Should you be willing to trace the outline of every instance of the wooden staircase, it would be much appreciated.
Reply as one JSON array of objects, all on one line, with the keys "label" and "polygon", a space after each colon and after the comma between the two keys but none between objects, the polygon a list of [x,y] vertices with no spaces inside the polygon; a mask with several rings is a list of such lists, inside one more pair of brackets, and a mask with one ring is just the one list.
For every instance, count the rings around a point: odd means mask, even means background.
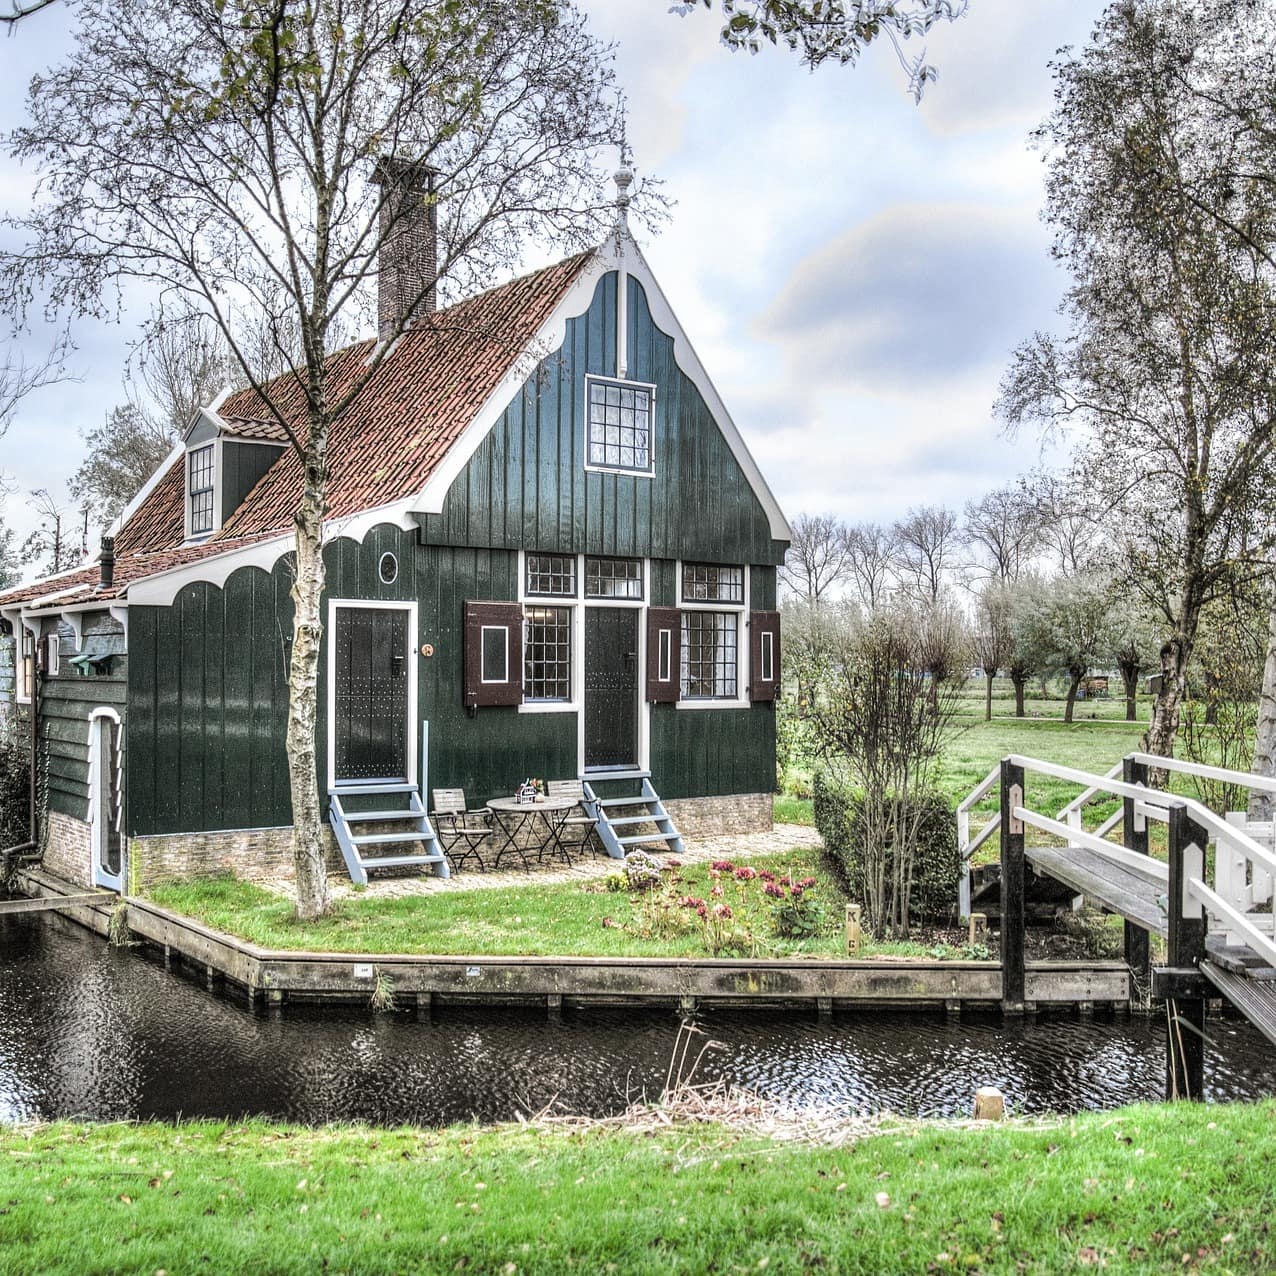
[{"label": "wooden staircase", "polygon": [[[663,843],[665,851],[679,854],[683,848],[682,837],[652,784],[649,772],[641,772],[631,778],[642,781],[638,795],[599,798],[588,780],[583,783],[583,805],[590,817],[597,821],[595,832],[609,856],[622,860],[632,846]],[[645,826],[650,831],[638,832]]]},{"label": "wooden staircase", "polygon": [[[343,785],[329,791],[329,819],[352,881],[360,885],[367,885],[369,871],[432,865],[437,875],[447,879],[450,869],[415,784],[401,782]],[[379,847],[418,845],[421,850],[403,854],[365,854],[365,850]],[[386,826],[373,832],[357,833],[356,828],[372,824]],[[363,799],[360,809],[347,809],[347,802],[355,797]]]}]

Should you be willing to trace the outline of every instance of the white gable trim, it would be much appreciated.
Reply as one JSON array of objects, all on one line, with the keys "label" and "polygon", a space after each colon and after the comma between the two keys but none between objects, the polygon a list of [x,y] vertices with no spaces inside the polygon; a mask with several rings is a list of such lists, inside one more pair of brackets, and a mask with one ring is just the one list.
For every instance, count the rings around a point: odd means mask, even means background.
[{"label": "white gable trim", "polygon": [[[619,232],[599,248],[527,348],[537,359],[563,345],[568,321],[585,313],[592,302],[600,276],[613,269],[620,269],[643,284],[654,323],[673,338],[675,362],[698,389],[767,516],[773,540],[791,541],[792,531],[775,498],[637,245],[627,233]],[[412,505],[419,513],[441,514],[447,493],[514,398],[528,379],[523,358],[516,361],[451,448]]]}]

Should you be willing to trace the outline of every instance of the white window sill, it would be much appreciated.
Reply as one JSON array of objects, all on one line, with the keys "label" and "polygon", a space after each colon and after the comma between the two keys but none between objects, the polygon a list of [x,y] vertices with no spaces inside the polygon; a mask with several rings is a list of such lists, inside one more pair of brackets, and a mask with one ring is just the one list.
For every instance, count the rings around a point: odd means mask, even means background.
[{"label": "white window sill", "polygon": [[541,714],[546,713],[571,713],[578,712],[580,706],[574,702],[548,701],[524,701],[517,706],[519,713]]},{"label": "white window sill", "polygon": [[718,699],[704,698],[704,699],[677,700],[675,707],[680,710],[745,709],[750,708],[750,701],[743,699]]}]

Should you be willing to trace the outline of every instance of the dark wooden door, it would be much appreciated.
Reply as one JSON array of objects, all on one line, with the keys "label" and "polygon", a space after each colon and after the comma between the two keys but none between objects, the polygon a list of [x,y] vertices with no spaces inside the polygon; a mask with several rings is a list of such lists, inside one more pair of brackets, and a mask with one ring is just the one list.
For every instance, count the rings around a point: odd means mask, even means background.
[{"label": "dark wooden door", "polygon": [[584,698],[585,723],[584,760],[586,768],[635,766],[637,762],[638,692],[638,631],[639,611],[634,609],[587,607],[585,611]]},{"label": "dark wooden door", "polygon": [[408,612],[397,609],[367,609],[339,607],[337,611],[333,638],[334,679],[333,714],[334,744],[334,781],[356,780],[407,779],[408,643]]}]

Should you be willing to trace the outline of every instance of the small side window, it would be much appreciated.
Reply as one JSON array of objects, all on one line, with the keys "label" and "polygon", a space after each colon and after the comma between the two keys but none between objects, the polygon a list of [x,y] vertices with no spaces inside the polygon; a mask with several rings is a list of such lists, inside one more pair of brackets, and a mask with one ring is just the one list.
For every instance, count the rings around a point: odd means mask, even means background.
[{"label": "small side window", "polygon": [[45,671],[47,676],[57,676],[60,670],[60,636],[55,632],[46,638]]},{"label": "small side window", "polygon": [[388,585],[394,583],[397,578],[399,569],[396,556],[390,552],[386,552],[380,557],[378,571],[381,582]]},{"label": "small side window", "polygon": [[770,682],[774,680],[774,635],[769,631],[765,631],[760,634],[760,676],[763,681]]},{"label": "small side window", "polygon": [[658,659],[657,680],[662,683],[667,683],[671,681],[672,655],[672,631],[668,629],[660,629],[658,636]]}]

